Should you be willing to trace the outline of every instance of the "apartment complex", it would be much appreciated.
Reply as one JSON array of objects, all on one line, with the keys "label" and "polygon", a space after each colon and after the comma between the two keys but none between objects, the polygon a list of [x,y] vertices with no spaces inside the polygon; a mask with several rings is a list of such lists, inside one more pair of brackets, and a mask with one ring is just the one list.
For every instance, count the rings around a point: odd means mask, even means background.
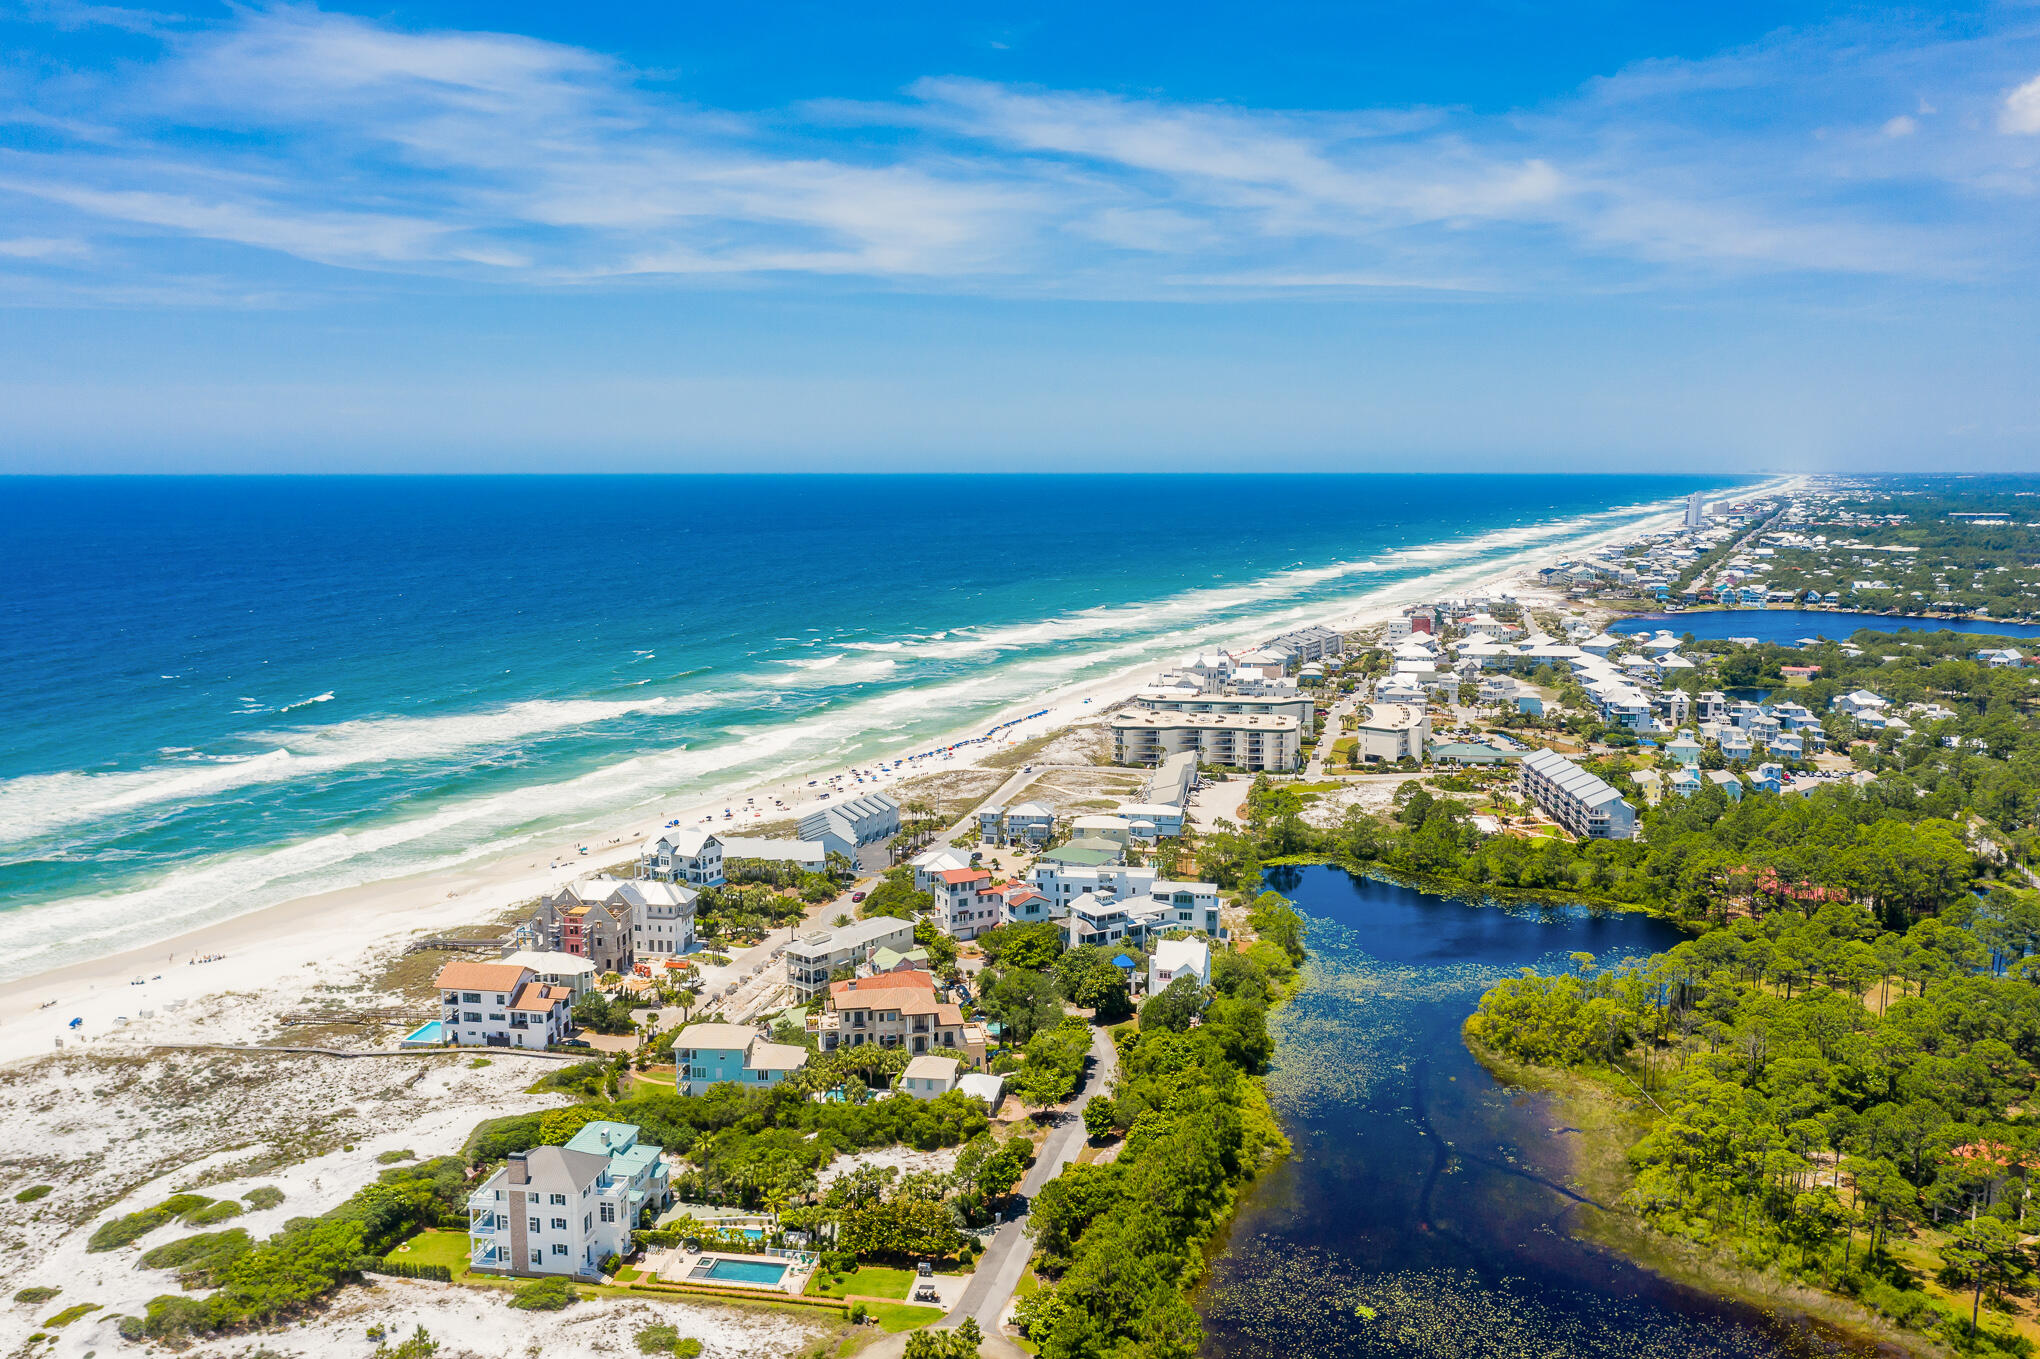
[{"label": "apartment complex", "polygon": [[1609,784],[1551,750],[1539,750],[1526,757],[1518,767],[1521,792],[1569,831],[1583,838],[1627,839],[1635,835],[1636,817],[1634,809]]},{"label": "apartment complex", "polygon": [[1111,724],[1115,762],[1124,765],[1154,765],[1180,753],[1194,755],[1198,763],[1253,771],[1288,772],[1300,766],[1301,725],[1294,717],[1247,714],[1167,712],[1136,708],[1117,713]]},{"label": "apartment complex", "polygon": [[1425,704],[1375,703],[1369,705],[1367,716],[1357,723],[1355,739],[1355,756],[1358,763],[1394,763],[1405,758],[1421,763],[1430,735],[1428,708]]}]

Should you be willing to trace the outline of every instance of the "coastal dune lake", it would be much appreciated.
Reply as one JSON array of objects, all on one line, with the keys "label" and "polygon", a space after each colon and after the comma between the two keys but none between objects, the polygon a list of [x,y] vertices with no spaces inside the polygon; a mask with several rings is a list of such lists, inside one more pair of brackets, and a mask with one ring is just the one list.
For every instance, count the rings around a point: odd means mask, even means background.
[{"label": "coastal dune lake", "polygon": [[1311,960],[1306,987],[1276,1015],[1277,1065],[1271,1088],[1295,1154],[1251,1187],[1199,1299],[1207,1324],[1206,1354],[1238,1359],[1397,1355],[1526,1359],[1544,1356],[1703,1357],[1832,1355],[1856,1352],[1810,1331],[1675,1284],[1572,1235],[1576,1196],[1565,1186],[1569,1132],[1549,1099],[1503,1087],[1466,1052],[1460,1028],[1486,986],[1523,968],[1564,969],[1572,952],[1591,952],[1602,963],[1666,949],[1684,936],[1662,920],[1571,905],[1473,904],[1321,867],[1274,869],[1268,878],[1308,919]]}]

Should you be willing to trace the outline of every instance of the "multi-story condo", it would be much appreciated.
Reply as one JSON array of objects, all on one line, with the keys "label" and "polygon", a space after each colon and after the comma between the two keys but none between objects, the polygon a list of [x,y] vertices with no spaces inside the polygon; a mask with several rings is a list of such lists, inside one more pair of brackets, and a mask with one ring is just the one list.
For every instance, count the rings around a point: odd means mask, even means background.
[{"label": "multi-story condo", "polygon": [[1296,769],[1300,762],[1301,728],[1295,718],[1246,714],[1164,712],[1132,708],[1115,715],[1112,724],[1115,763],[1149,766],[1177,754],[1194,754],[1199,763],[1253,771],[1281,772]]},{"label": "multi-story condo", "polygon": [[1519,781],[1523,794],[1569,831],[1584,838],[1624,839],[1633,837],[1636,827],[1634,809],[1607,783],[1551,750],[1539,750],[1526,757],[1519,766]]},{"label": "multi-story condo", "polygon": [[1301,662],[1317,662],[1343,655],[1343,636],[1334,629],[1321,626],[1311,626],[1282,634],[1266,643],[1266,650],[1287,652]]},{"label": "multi-story condo", "polygon": [[674,1036],[673,1050],[677,1087],[682,1094],[699,1095],[718,1083],[736,1083],[748,1088],[765,1088],[778,1083],[805,1065],[808,1054],[805,1047],[772,1043],[756,1029],[736,1024],[706,1022],[687,1025]]},{"label": "multi-story condo", "polygon": [[1406,758],[1420,763],[1431,731],[1427,706],[1393,703],[1369,704],[1368,715],[1356,725],[1355,752],[1360,763],[1393,763]]},{"label": "multi-story condo", "polygon": [[964,1022],[959,1006],[941,1000],[932,976],[925,971],[909,970],[831,982],[823,1013],[808,1018],[823,1052],[868,1044],[903,1048],[917,1056],[937,1047],[967,1052],[972,1068],[982,1068],[985,1038],[983,1027]]},{"label": "multi-story condo", "polygon": [[914,923],[888,916],[879,916],[844,926],[799,936],[786,949],[787,979],[797,1001],[804,1004],[825,989],[835,971],[865,963],[880,948],[906,953],[914,947]]},{"label": "multi-story condo", "polygon": [[799,809],[797,827],[801,840],[822,844],[825,851],[840,853],[853,860],[857,859],[860,848],[883,842],[898,834],[900,827],[900,804],[885,793],[869,793],[840,801],[818,802]]},{"label": "multi-story condo", "polygon": [[1160,712],[1215,713],[1292,717],[1301,724],[1313,721],[1315,714],[1315,700],[1311,695],[1299,692],[1273,695],[1253,695],[1222,693],[1200,693],[1184,687],[1141,690],[1132,697],[1134,707]]},{"label": "multi-story condo", "polygon": [[442,968],[435,983],[441,994],[441,1032],[444,1040],[455,1045],[545,1048],[565,1040],[572,1027],[570,1007],[574,998],[573,987],[540,981],[532,968],[515,964],[454,961]]},{"label": "multi-story condo", "polygon": [[667,1170],[659,1147],[639,1142],[636,1125],[594,1121],[582,1127],[565,1146],[544,1146],[513,1154],[467,1198],[471,1267],[480,1272],[520,1275],[555,1274],[599,1280],[604,1259],[629,1253],[632,1231],[646,1209],[663,1209],[670,1200]]}]

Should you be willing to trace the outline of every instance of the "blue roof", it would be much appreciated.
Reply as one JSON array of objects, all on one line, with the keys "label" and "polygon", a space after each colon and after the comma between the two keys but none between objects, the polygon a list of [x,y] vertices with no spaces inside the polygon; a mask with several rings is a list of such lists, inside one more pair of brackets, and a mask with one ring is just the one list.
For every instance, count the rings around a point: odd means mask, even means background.
[{"label": "blue roof", "polygon": [[1123,968],[1132,968],[1135,964],[1133,959],[1123,952],[1114,957],[1111,961],[1113,965]]}]

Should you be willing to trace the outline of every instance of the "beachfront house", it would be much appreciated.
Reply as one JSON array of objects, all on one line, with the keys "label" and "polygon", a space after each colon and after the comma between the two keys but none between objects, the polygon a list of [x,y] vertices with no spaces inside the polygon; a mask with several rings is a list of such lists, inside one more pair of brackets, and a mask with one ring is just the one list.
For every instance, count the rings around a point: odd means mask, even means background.
[{"label": "beachfront house", "polygon": [[725,835],[706,828],[696,827],[657,832],[647,840],[640,853],[641,875],[698,888],[725,884],[728,863],[738,859],[790,865],[803,871],[818,872],[825,870],[827,848],[817,841]]},{"label": "beachfront house", "polygon": [[889,916],[878,916],[842,926],[800,935],[786,947],[787,981],[797,1003],[805,1004],[827,988],[831,975],[840,969],[856,967],[867,962],[878,950],[887,949],[903,954],[915,948],[913,922]]},{"label": "beachfront house", "polygon": [[694,928],[698,890],[678,883],[647,878],[624,883],[616,893],[629,903],[632,947],[635,960],[648,960],[657,965],[665,959],[691,953],[696,946]]},{"label": "beachfront house", "polygon": [[441,996],[440,1017],[442,1038],[453,1045],[545,1048],[563,1041],[571,1030],[571,1005],[575,997],[572,987],[541,981],[531,967],[502,962],[488,963],[457,960],[444,965],[434,982]]},{"label": "beachfront house", "polygon": [[471,1267],[478,1272],[507,1275],[563,1275],[592,1280],[602,1279],[602,1263],[611,1256],[622,1257],[631,1249],[631,1233],[647,1209],[658,1211],[671,1202],[668,1175],[660,1147],[640,1142],[635,1125],[596,1121],[583,1126],[565,1146],[544,1146],[509,1154],[504,1164],[467,1197]]},{"label": "beachfront house", "polygon": [[805,1064],[808,1055],[805,1047],[772,1043],[759,1030],[736,1024],[707,1022],[688,1025],[674,1036],[675,1085],[681,1094],[702,1094],[716,1084],[733,1083],[749,1088],[765,1088],[778,1083]]}]

